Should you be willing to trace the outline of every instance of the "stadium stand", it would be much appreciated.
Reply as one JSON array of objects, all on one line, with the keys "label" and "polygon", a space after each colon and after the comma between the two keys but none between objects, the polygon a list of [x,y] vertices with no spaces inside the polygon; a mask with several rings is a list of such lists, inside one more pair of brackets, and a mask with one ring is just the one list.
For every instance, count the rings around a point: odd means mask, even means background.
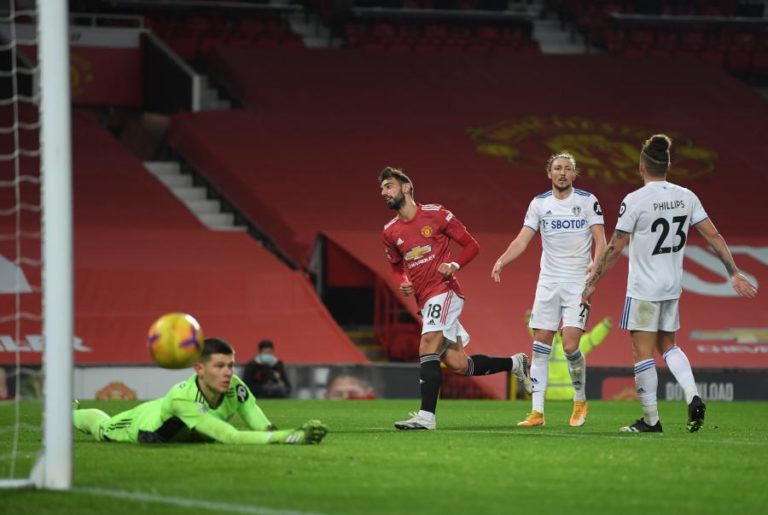
[{"label": "stadium stand", "polygon": [[[320,234],[329,240],[325,266],[336,271],[337,285],[369,288],[377,300],[377,330],[391,359],[411,360],[415,351],[415,305],[401,306],[380,251],[379,229],[392,213],[383,208],[373,181],[384,165],[402,166],[415,177],[419,201],[445,203],[466,223],[480,241],[482,253],[460,276],[470,299],[463,320],[473,335],[473,351],[498,354],[529,350],[531,344],[519,318],[532,301],[539,250],[533,247],[505,273],[503,286],[494,286],[488,277],[492,263],[519,228],[528,200],[548,186],[541,166],[550,151],[567,148],[575,152],[583,170],[577,186],[595,192],[601,200],[610,234],[621,197],[637,185],[634,173],[638,143],[654,131],[666,131],[675,138],[675,180],[696,190],[746,267],[763,284],[766,280],[765,234],[761,218],[752,212],[762,199],[753,184],[763,180],[755,149],[761,148],[768,113],[763,99],[716,67],[748,80],[763,78],[768,68],[764,23],[754,2],[681,0],[676,2],[550,0],[546,7],[559,13],[564,28],[574,26],[608,56],[542,57],[533,36],[537,20],[511,2],[430,0],[336,2],[308,0],[302,8],[333,28],[344,50],[307,51],[301,47],[285,15],[303,9],[297,5],[255,7],[252,15],[233,14],[230,9],[253,9],[253,3],[173,2],[85,0],[97,9],[118,9],[137,14],[178,53],[209,73],[246,107],[239,111],[175,115],[168,140],[251,224],[272,238],[283,254],[313,273]],[[692,232],[687,288],[697,301],[683,304],[681,341],[696,367],[766,367],[765,357],[747,346],[766,305],[727,297],[717,263],[709,263],[700,238]],[[264,304],[252,304],[275,323],[274,308],[290,291],[289,308],[303,317],[290,331],[303,332],[304,314],[352,357],[340,361],[364,360],[331,319],[300,272],[291,272],[238,235],[225,235],[236,265],[224,272],[232,282],[239,276],[271,281]],[[199,227],[187,215],[167,217],[176,235],[170,239],[149,220],[169,216],[159,211],[144,223],[107,236],[88,225],[79,228],[97,257],[108,245],[121,250],[120,262],[133,255],[130,249],[150,244],[166,255],[201,240]],[[212,319],[215,328],[240,324],[243,302],[255,303],[241,279],[234,296],[218,283],[211,289],[231,298]],[[618,315],[622,302],[626,264],[621,262],[595,302],[595,313]],[[93,220],[114,220],[121,228],[127,219],[109,211],[122,206],[131,217],[140,188],[124,186],[134,197],[133,208],[121,197],[100,212],[97,199],[82,206]],[[463,384],[446,383],[446,392],[472,389],[475,396],[504,396],[507,387],[502,377]],[[629,346],[606,346],[590,360],[590,366],[624,367],[631,362]],[[184,271],[222,266],[197,255]],[[718,347],[710,342],[746,330],[732,347]],[[213,256],[220,240],[206,238],[200,254]],[[306,332],[289,336],[294,341],[318,341]],[[96,332],[87,335],[86,344],[107,329],[94,325]],[[97,183],[79,187],[96,197]],[[198,280],[206,275],[190,272],[185,278]],[[304,361],[304,347],[293,358]],[[93,296],[106,306],[114,301]],[[160,267],[147,261],[137,267]]]},{"label": "stadium stand", "polygon": [[730,1],[720,2],[683,1],[675,2],[612,1],[584,2],[577,0],[549,1],[550,6],[565,23],[573,24],[592,45],[611,53],[633,58],[652,57],[680,57],[697,58],[725,68],[731,73],[742,78],[763,82],[768,79],[765,63],[768,52],[768,21],[764,16],[764,3]]},{"label": "stadium stand", "polygon": [[[74,148],[76,335],[83,340],[76,358],[76,364],[149,364],[151,360],[145,346],[146,333],[152,321],[164,312],[181,311],[196,315],[207,336],[220,336],[233,342],[244,360],[256,353],[259,339],[270,338],[280,342],[281,358],[288,362],[314,363],[337,362],[361,363],[367,361],[331,318],[303,273],[289,269],[244,233],[215,233],[203,228],[181,203],[88,114],[79,113],[74,116]],[[12,295],[2,295],[0,311],[11,314]],[[41,333],[34,323],[23,327],[22,338]],[[3,256],[16,256],[11,243],[3,242]],[[39,194],[30,188],[28,202],[39,205]],[[40,354],[21,353],[25,362],[36,362]],[[40,274],[35,266],[23,266],[24,274]],[[2,207],[14,204],[3,189]],[[0,360],[13,359],[13,353],[0,353]],[[21,295],[30,301],[38,293]]]},{"label": "stadium stand", "polygon": [[220,46],[247,47],[298,47],[303,46],[301,38],[291,31],[289,24],[280,11],[257,11],[244,16],[234,16],[219,14],[201,13],[192,11],[181,16],[177,14],[154,14],[146,17],[146,24],[179,55],[187,60],[193,60],[210,49]]},{"label": "stadium stand", "polygon": [[531,39],[532,16],[486,10],[448,11],[437,9],[354,8],[336,29],[342,31],[346,49],[379,50],[398,52],[445,52],[454,53],[469,52],[479,54],[495,53],[538,52],[538,45]]},{"label": "stadium stand", "polygon": [[[542,166],[550,152],[567,147],[577,153],[583,171],[577,185],[595,193],[602,202],[610,234],[621,198],[637,186],[636,157],[640,142],[654,132],[666,131],[676,139],[674,180],[694,188],[732,246],[764,248],[762,220],[752,209],[763,200],[760,190],[751,186],[763,180],[760,159],[753,159],[765,133],[768,107],[757,94],[720,70],[695,61],[678,59],[644,61],[642,65],[615,56],[549,57],[527,55],[493,56],[366,53],[328,51],[229,49],[215,52],[211,64],[220,79],[247,109],[231,112],[175,115],[168,138],[175,149],[232,201],[236,208],[272,236],[279,247],[299,263],[308,264],[317,234],[321,232],[382,277],[388,277],[379,242],[381,226],[392,215],[379,199],[375,176],[384,165],[402,166],[414,177],[418,201],[443,203],[454,211],[478,237],[482,251],[475,263],[460,272],[469,297],[464,321],[473,336],[473,351],[496,354],[527,350],[531,346],[520,316],[532,301],[539,255],[535,245],[505,273],[503,286],[494,286],[489,277],[492,264],[518,230],[530,197],[549,188]],[[681,342],[697,366],[765,366],[763,357],[700,351],[691,334],[696,330],[726,330],[758,321],[765,304],[699,291],[694,302],[683,303]],[[626,264],[621,262],[595,301],[595,314],[618,316],[623,300]],[[631,350],[618,339],[590,358],[590,365],[623,366],[631,362]],[[689,260],[689,269],[699,283],[719,283],[718,268]],[[768,280],[765,263],[756,255],[740,255],[746,269],[762,282]],[[507,386],[491,378],[488,382],[499,397]],[[691,244],[703,246],[692,232]],[[697,85],[697,96],[690,95],[691,85]]]},{"label": "stadium stand", "polygon": [[301,6],[289,3],[272,5],[267,1],[237,1],[231,2],[181,0],[170,2],[143,0],[119,0],[108,2],[97,0],[73,0],[70,4],[72,12],[84,14],[73,16],[73,22],[84,21],[90,14],[97,26],[118,26],[132,20],[119,18],[124,15],[140,16],[144,27],[151,30],[175,51],[182,58],[193,61],[210,49],[219,46],[250,47],[303,47],[302,39],[290,29],[289,16],[303,11]]}]

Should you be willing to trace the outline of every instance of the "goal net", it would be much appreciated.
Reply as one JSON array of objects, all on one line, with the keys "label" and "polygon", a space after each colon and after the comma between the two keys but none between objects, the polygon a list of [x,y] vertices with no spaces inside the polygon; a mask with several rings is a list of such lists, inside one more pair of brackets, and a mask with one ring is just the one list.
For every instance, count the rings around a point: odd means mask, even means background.
[{"label": "goal net", "polygon": [[72,485],[72,430],[71,425],[73,305],[72,288],[72,225],[70,103],[67,2],[12,1],[0,9],[0,488],[35,486],[44,488],[65,489]]}]

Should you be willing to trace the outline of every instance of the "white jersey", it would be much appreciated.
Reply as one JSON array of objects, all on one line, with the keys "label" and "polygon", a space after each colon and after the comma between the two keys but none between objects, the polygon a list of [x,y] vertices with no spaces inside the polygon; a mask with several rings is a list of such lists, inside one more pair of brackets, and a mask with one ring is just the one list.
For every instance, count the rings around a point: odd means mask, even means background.
[{"label": "white jersey", "polygon": [[543,251],[541,256],[539,284],[567,282],[585,282],[586,273],[592,259],[591,253],[593,241],[591,227],[595,225],[605,225],[597,198],[591,193],[574,188],[570,196],[564,199],[557,199],[550,190],[535,197],[530,203],[523,225],[541,233]]},{"label": "white jersey", "polygon": [[627,287],[627,296],[638,300],[659,301],[679,298],[682,291],[681,285],[684,253],[689,227],[708,218],[697,196],[689,189],[664,181],[653,181],[627,195],[621,205],[616,229],[631,234],[629,249],[629,269]]}]

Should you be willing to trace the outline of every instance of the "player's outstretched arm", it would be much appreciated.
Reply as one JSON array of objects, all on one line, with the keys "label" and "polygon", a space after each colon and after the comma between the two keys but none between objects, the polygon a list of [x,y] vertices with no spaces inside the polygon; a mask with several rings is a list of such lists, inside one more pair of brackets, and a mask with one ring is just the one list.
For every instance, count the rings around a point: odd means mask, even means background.
[{"label": "player's outstretched arm", "polygon": [[327,433],[327,427],[320,422],[315,420],[309,421],[298,428],[290,430],[268,431],[239,431],[231,425],[211,415],[206,415],[193,429],[198,432],[217,442],[228,444],[271,444],[275,443],[290,444],[309,444],[320,443]]},{"label": "player's outstretched arm", "polygon": [[582,353],[586,355],[603,342],[603,341],[607,336],[612,326],[612,321],[610,317],[606,317],[598,323],[588,332],[583,333],[580,339],[580,343],[579,347]]},{"label": "player's outstretched arm", "polygon": [[518,234],[505,251],[496,261],[492,270],[491,276],[496,283],[501,283],[501,272],[504,267],[522,254],[525,250],[535,234],[534,230],[527,226],[523,226]]},{"label": "player's outstretched arm", "polygon": [[[248,389],[248,398],[243,402],[238,404],[238,412],[245,423],[251,430],[268,430],[276,428],[269,420],[261,408],[256,404],[254,394]],[[248,388],[244,385],[243,383],[243,388]]]},{"label": "player's outstretched arm", "polygon": [[757,293],[758,289],[749,279],[738,270],[731,252],[725,240],[716,228],[711,220],[707,218],[694,226],[705,239],[718,257],[724,265],[730,277],[732,286],[736,292],[745,297],[750,298],[754,297]]}]

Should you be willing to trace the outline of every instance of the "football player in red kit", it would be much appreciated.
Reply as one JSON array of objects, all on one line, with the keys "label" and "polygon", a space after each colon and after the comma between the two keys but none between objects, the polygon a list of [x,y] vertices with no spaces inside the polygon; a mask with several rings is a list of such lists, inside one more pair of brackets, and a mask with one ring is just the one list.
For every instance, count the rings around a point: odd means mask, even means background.
[{"label": "football player in red kit", "polygon": [[[524,384],[526,391],[531,392],[528,357],[522,352],[510,357],[492,357],[480,354],[467,356],[464,349],[471,339],[459,320],[465,299],[455,274],[475,257],[479,250],[478,244],[466,228],[450,211],[437,204],[417,204],[414,199],[414,187],[409,177],[399,169],[387,167],[378,176],[382,196],[389,208],[397,211],[397,216],[385,225],[383,233],[386,254],[402,296],[414,295],[422,318],[422,333],[419,347],[420,367],[421,409],[411,414],[411,419],[395,422],[396,429],[434,430],[436,426],[435,411],[441,383],[440,361],[456,374],[471,376],[512,371]],[[451,239],[462,247],[461,253],[454,261],[451,257],[450,244]]]}]

